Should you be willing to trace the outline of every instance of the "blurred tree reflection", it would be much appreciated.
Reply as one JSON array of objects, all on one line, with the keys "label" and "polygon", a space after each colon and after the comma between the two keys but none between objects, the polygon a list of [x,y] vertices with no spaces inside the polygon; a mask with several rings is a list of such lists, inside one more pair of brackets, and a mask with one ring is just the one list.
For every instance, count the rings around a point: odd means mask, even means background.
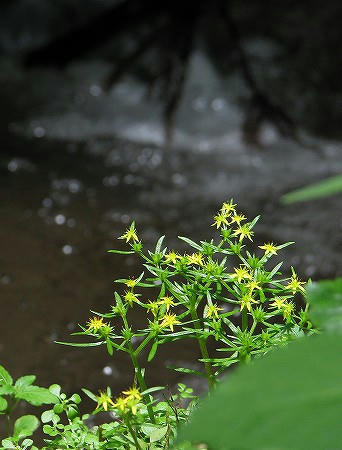
[{"label": "blurred tree reflection", "polygon": [[166,135],[170,137],[175,114],[182,95],[190,59],[194,49],[200,48],[206,51],[216,68],[226,77],[237,72],[245,84],[248,95],[242,100],[245,111],[244,134],[247,139],[257,141],[258,131],[264,121],[271,121],[281,135],[296,137],[296,125],[303,125],[321,133],[339,133],[341,117],[342,69],[339,63],[341,56],[341,44],[342,3],[337,0],[331,0],[323,4],[317,0],[275,2],[270,0],[214,0],[210,2],[203,0],[189,0],[185,2],[146,0],[123,0],[112,5],[86,22],[72,28],[28,53],[26,60],[27,67],[37,65],[63,67],[72,61],[95,53],[113,61],[113,70],[103,82],[107,89],[114,85],[121,77],[130,72],[138,76],[146,82],[151,92],[157,93],[163,101]]}]

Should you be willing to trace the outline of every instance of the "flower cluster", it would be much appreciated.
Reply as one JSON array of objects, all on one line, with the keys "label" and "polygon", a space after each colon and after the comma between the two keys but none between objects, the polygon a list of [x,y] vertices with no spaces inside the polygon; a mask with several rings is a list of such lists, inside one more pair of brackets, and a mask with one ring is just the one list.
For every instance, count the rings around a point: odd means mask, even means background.
[{"label": "flower cluster", "polygon": [[96,410],[101,409],[107,411],[112,409],[116,410],[118,414],[124,416],[130,413],[134,415],[137,413],[138,406],[141,401],[142,397],[137,387],[133,386],[125,391],[123,391],[119,397],[118,396],[114,402],[112,399],[111,394],[109,389],[106,391],[100,391],[97,397],[97,401]]},{"label": "flower cluster", "polygon": [[[149,347],[148,362],[153,359],[160,345],[179,339],[194,339],[198,341],[204,371],[203,375],[208,379],[209,385],[213,385],[220,371],[239,361],[247,361],[254,355],[265,353],[273,347],[303,333],[310,332],[311,324],[307,318],[308,305],[301,309],[296,304],[294,296],[305,293],[305,282],[301,281],[293,268],[291,277],[284,277],[279,270],[282,263],[272,264],[272,258],[277,257],[280,250],[293,243],[275,244],[272,240],[256,246],[254,254],[246,249],[246,241],[251,246],[258,217],[251,221],[237,209],[236,203],[232,199],[224,203],[214,217],[213,225],[220,237],[198,242],[184,237],[180,237],[193,249],[185,254],[163,246],[164,236],[159,239],[154,250],[145,252],[134,222],[119,239],[125,240],[130,250],[112,250],[110,252],[122,254],[134,253],[142,259],[145,272],[138,276],[115,280],[124,286],[123,293],[115,292],[115,302],[109,313],[95,315],[83,329],[84,333],[93,336],[106,345],[110,355],[116,350],[129,353],[135,366],[140,353]],[[131,308],[139,308],[145,312],[146,326],[142,329],[133,329],[129,322]],[[128,405],[126,397],[120,397],[115,404],[121,409]],[[211,339],[216,342],[216,350],[210,355],[207,344]],[[137,381],[141,390],[145,390],[142,373],[138,371]],[[119,334],[104,319],[118,321]],[[193,369],[177,368],[188,373]],[[107,405],[112,405],[107,398]]]}]

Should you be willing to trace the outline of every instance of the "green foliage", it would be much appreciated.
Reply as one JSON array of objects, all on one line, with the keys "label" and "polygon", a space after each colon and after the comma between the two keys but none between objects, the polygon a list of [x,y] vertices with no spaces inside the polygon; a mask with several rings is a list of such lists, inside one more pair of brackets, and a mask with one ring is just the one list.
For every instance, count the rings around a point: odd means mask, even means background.
[{"label": "green foliage", "polygon": [[326,197],[334,194],[342,192],[342,175],[338,175],[324,180],[286,194],[281,198],[282,202],[287,204],[292,203],[312,200],[314,199]]},{"label": "green foliage", "polygon": [[323,328],[325,331],[342,334],[342,278],[338,278],[334,280],[326,280],[315,283],[308,287],[308,297],[312,306],[311,316],[316,325]]},{"label": "green foliage", "polygon": [[[146,251],[133,222],[119,239],[124,239],[130,250],[109,250],[115,254],[134,254],[141,259],[144,271],[130,278],[115,280],[125,288],[114,292],[114,302],[106,312],[95,312],[74,336],[83,336],[90,340],[83,342],[66,342],[61,344],[79,347],[105,346],[109,355],[115,357],[117,352],[125,352],[130,358],[135,372],[131,386],[114,398],[109,387],[95,394],[84,388],[82,392],[95,402],[92,416],[102,412],[110,412],[114,420],[97,426],[89,426],[89,414],[80,414],[81,397],[76,393],[68,397],[56,383],[47,390],[34,385],[35,377],[31,375],[18,379],[15,384],[6,370],[0,366],[0,410],[8,418],[17,401],[22,399],[34,405],[50,403],[54,406],[41,414],[46,446],[42,449],[85,449],[150,450],[171,448],[177,434],[178,426],[185,423],[196,406],[198,398],[183,384],[179,384],[177,394],[164,393],[164,401],[157,400],[155,393],[164,387],[148,387],[146,383],[146,369],[162,345],[190,338],[197,342],[200,354],[189,360],[190,367],[172,367],[176,371],[203,377],[207,380],[209,389],[214,390],[223,371],[235,363],[250,363],[254,358],[265,355],[276,347],[313,332],[308,315],[308,303],[301,309],[296,306],[293,298],[298,294],[305,294],[304,281],[300,281],[294,269],[290,277],[285,277],[280,273],[281,262],[272,263],[273,257],[292,242],[279,245],[269,242],[248,251],[246,244],[252,245],[254,229],[259,217],[251,221],[236,210],[236,206],[231,199],[223,205],[214,218],[215,235],[210,240],[197,242],[184,236],[179,238],[195,250],[182,255],[164,245],[164,235],[158,240],[154,249]],[[37,424],[37,419],[23,419],[23,424],[14,425],[13,434],[3,441],[3,448],[14,443],[18,449],[31,448],[33,441],[25,440],[20,445],[18,441],[32,434]],[[138,329],[131,321],[131,311],[138,308],[146,323]],[[196,449],[190,440],[178,445],[177,450]],[[226,399],[220,411],[231,402]],[[199,370],[193,368],[195,362]]]},{"label": "green foliage", "polygon": [[[181,255],[163,245],[164,235],[159,239],[154,250],[144,251],[144,244],[140,241],[134,221],[119,239],[125,240],[133,252],[141,259],[148,276],[143,272],[137,277],[115,280],[125,286],[124,292],[114,292],[115,303],[108,312],[97,313],[75,334],[89,336],[93,342],[83,343],[63,343],[75,346],[87,346],[106,345],[108,353],[112,356],[118,350],[129,354],[137,374],[137,382],[143,392],[146,388],[138,361],[139,357],[144,348],[149,348],[147,362],[151,362],[163,344],[184,339],[196,339],[202,357],[198,360],[203,366],[203,371],[186,368],[175,368],[175,370],[206,377],[210,387],[215,385],[219,373],[237,362],[248,361],[254,356],[265,354],[274,347],[310,330],[311,323],[304,319],[307,309],[297,311],[293,299],[296,293],[304,293],[304,282],[300,281],[293,269],[291,278],[283,277],[280,271],[281,262],[271,266],[270,259],[292,242],[276,245],[270,242],[260,246],[254,254],[246,249],[246,240],[252,242],[254,233],[253,229],[259,217],[249,222],[245,216],[236,210],[236,205],[231,201],[225,203],[215,217],[213,225],[219,234],[219,239],[197,242],[185,237],[179,237],[197,252]],[[134,329],[129,323],[130,311],[134,308],[140,308],[147,324],[141,329]],[[215,342],[216,350],[210,356],[207,346],[208,341]],[[142,342],[134,347],[132,342],[137,338]],[[126,253],[122,250],[109,250],[115,253]],[[234,263],[234,270],[227,269]],[[146,303],[144,296],[150,298]]]},{"label": "green foliage", "polygon": [[340,421],[342,410],[342,337],[325,335],[317,337],[309,337],[297,340],[285,349],[280,349],[248,366],[242,366],[220,384],[210,397],[204,400],[198,410],[194,412],[191,421],[180,433],[179,440],[186,439],[198,443],[205,443],[212,450],[249,449],[257,450],[272,449],[283,450],[294,449],[298,450],[317,449],[340,449],[342,435]]}]

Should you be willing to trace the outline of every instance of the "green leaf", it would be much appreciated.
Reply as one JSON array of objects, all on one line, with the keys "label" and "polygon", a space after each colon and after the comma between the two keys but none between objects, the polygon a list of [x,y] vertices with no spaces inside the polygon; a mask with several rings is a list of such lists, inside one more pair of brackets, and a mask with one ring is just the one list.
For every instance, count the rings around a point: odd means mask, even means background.
[{"label": "green leaf", "polygon": [[154,342],[148,355],[148,362],[152,361],[156,353],[158,346],[158,341],[154,341]]},{"label": "green leaf", "polygon": [[70,400],[76,404],[80,404],[81,402],[81,397],[77,394],[76,393],[74,394],[70,397]]},{"label": "green leaf", "polygon": [[332,195],[337,193],[342,192],[342,174],[337,176],[331,177],[324,180],[286,194],[281,197],[282,203],[287,204],[297,202],[308,201],[314,199],[321,198]]},{"label": "green leaf", "polygon": [[56,436],[58,434],[57,430],[53,427],[49,425],[44,425],[43,428],[43,432],[48,435],[54,437],[52,436]]},{"label": "green leaf", "polygon": [[60,396],[61,390],[61,386],[57,384],[53,384],[48,388],[49,392],[58,397]]},{"label": "green leaf", "polygon": [[95,394],[94,394],[90,391],[88,389],[82,388],[82,391],[91,399],[96,402],[98,401],[98,400]]},{"label": "green leaf", "polygon": [[161,249],[161,246],[165,237],[165,235],[161,236],[158,240],[155,248],[155,252],[156,254],[160,253]]},{"label": "green leaf", "polygon": [[17,441],[25,437],[30,436],[32,435],[34,431],[38,428],[39,424],[39,422],[37,418],[33,415],[25,415],[16,420],[14,426],[14,431],[13,436]]},{"label": "green leaf", "polygon": [[107,252],[111,253],[125,255],[132,254],[136,253],[133,251],[129,251],[113,250],[108,250]]},{"label": "green leaf", "polygon": [[253,364],[241,366],[217,387],[193,414],[191,422],[180,431],[179,441],[186,440],[206,443],[211,450],[222,450],[245,449],[262,450],[269,449],[286,450],[295,448],[296,450],[340,448],[342,436],[340,421],[342,410],[342,336],[321,335],[298,339],[286,347],[274,351],[263,358],[255,360]]},{"label": "green leaf", "polygon": [[150,443],[156,442],[160,440],[166,435],[168,428],[168,426],[162,426],[154,424],[150,424],[146,423],[148,424],[143,424],[141,427],[142,432],[148,437],[150,438]]},{"label": "green leaf", "polygon": [[53,411],[55,410],[46,410],[48,411],[44,411],[41,416],[41,421],[44,423],[52,422],[54,423],[58,423],[60,419],[58,415]]},{"label": "green leaf", "polygon": [[168,430],[168,426],[164,426],[154,430],[149,436],[150,437],[150,441],[151,443],[159,441],[165,436]]},{"label": "green leaf", "polygon": [[181,373],[194,374],[192,375],[200,376],[206,378],[206,374],[202,373],[202,372],[191,369],[179,367],[171,366],[167,366],[167,368],[168,368]]},{"label": "green leaf", "polygon": [[5,398],[1,397],[0,398],[0,411],[2,411],[6,410],[8,404]]},{"label": "green leaf", "polygon": [[55,341],[56,344],[58,344],[75,347],[90,347],[97,346],[101,345],[105,343],[105,341],[94,342],[86,343],[75,343],[65,342]]},{"label": "green leaf", "polygon": [[11,385],[13,384],[13,380],[9,373],[8,372],[4,367],[0,365],[0,385]]},{"label": "green leaf", "polygon": [[3,447],[6,449],[16,449],[16,445],[9,439],[3,439],[1,442]]},{"label": "green leaf", "polygon": [[26,385],[32,385],[34,382],[36,378],[36,376],[34,375],[28,375],[26,376],[20,377],[15,383],[15,387],[20,387]]},{"label": "green leaf", "polygon": [[3,385],[5,386],[0,386],[0,395],[9,395],[14,394],[14,387],[10,385]]},{"label": "green leaf", "polygon": [[342,334],[342,278],[338,278],[334,280],[326,280],[309,284],[307,288],[307,296],[309,301],[312,305],[310,312],[310,317],[313,319],[314,323],[323,328],[327,331]]},{"label": "green leaf", "polygon": [[163,386],[157,386],[149,388],[142,392],[141,393],[142,397],[143,396],[147,395],[153,392],[159,391],[165,389],[165,387]]},{"label": "green leaf", "polygon": [[36,386],[27,385],[23,385],[16,388],[16,392],[15,394],[16,398],[24,400],[33,405],[38,406],[44,404],[58,403],[58,398],[49,391],[48,389]]},{"label": "green leaf", "polygon": [[114,355],[113,354],[113,347],[111,342],[109,338],[107,338],[106,341],[107,351],[110,356]]},{"label": "green leaf", "polygon": [[196,249],[201,252],[203,251],[203,247],[198,244],[190,239],[186,237],[180,236],[178,236],[178,238],[189,244],[192,247]]}]

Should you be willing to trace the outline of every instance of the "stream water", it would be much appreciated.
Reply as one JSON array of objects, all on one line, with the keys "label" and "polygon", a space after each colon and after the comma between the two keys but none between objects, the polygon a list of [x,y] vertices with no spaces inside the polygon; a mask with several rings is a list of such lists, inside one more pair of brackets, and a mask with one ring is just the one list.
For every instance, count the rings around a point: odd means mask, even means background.
[{"label": "stream water", "polygon": [[[191,72],[176,124],[173,145],[166,149],[162,142],[163,132],[158,101],[146,98],[144,87],[132,79],[125,80],[108,93],[101,92],[101,80],[108,69],[107,65],[95,61],[71,66],[64,72],[34,71],[26,73],[9,61],[2,61],[0,85],[2,101],[0,174],[0,213],[1,217],[0,290],[1,313],[0,362],[16,376],[35,372],[41,385],[60,383],[67,392],[77,391],[82,385],[94,390],[110,385],[115,393],[132,382],[132,371],[128,361],[120,354],[110,358],[102,348],[78,349],[56,345],[54,341],[71,339],[68,335],[89,318],[89,310],[106,311],[112,301],[114,279],[140,273],[141,269],[134,258],[108,254],[105,250],[119,246],[116,239],[134,218],[143,241],[150,247],[159,236],[165,234],[168,248],[185,249],[177,234],[206,239],[212,235],[211,218],[224,200],[233,196],[247,216],[263,215],[256,228],[256,243],[295,241],[296,245],[286,248],[282,253],[285,272],[294,264],[301,277],[317,279],[341,275],[342,223],[342,196],[337,196],[300,204],[284,206],[278,201],[281,195],[296,188],[342,172],[341,142],[305,135],[307,145],[280,138],[270,125],[262,129],[262,148],[245,145],[240,137],[240,129],[243,113],[235,100],[243,88],[236,79],[220,80],[202,54],[193,57]],[[183,377],[165,369],[165,362],[180,365],[189,358],[195,363],[198,351],[190,344],[173,349],[171,355],[167,345],[152,366],[149,377],[150,384],[173,383]]]}]

